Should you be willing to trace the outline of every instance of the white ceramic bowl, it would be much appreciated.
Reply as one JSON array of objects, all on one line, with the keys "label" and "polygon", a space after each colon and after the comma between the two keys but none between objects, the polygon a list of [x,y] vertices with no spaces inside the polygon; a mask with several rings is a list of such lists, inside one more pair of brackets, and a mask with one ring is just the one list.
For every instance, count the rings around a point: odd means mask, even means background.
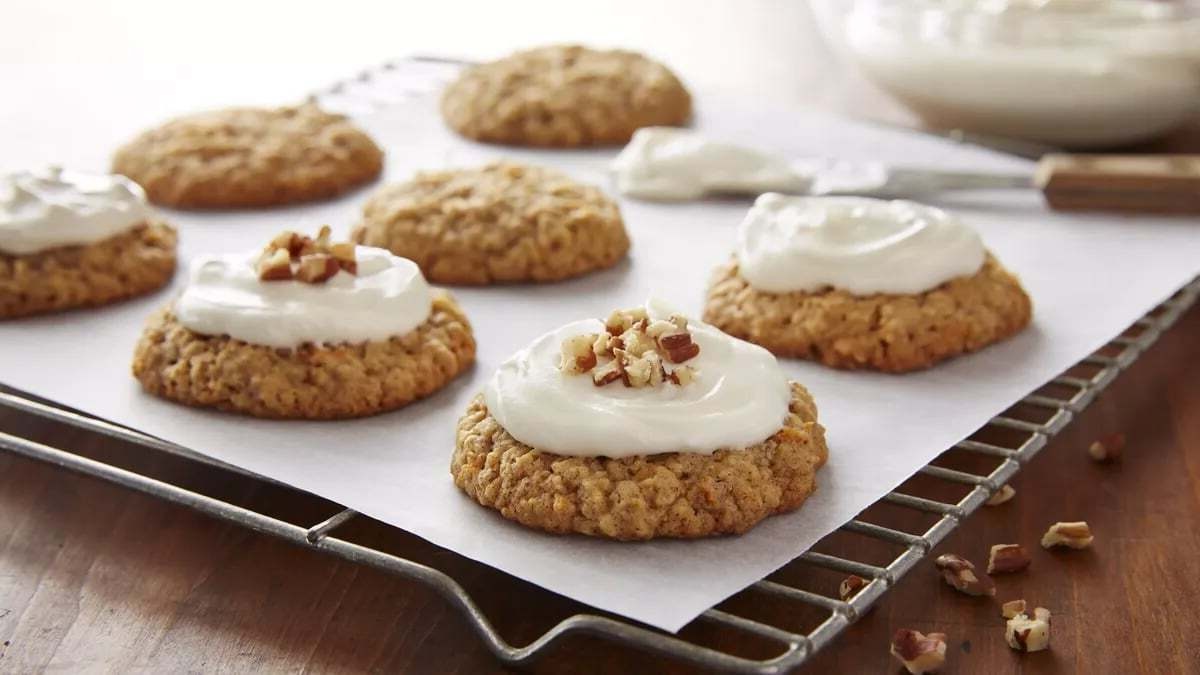
[{"label": "white ceramic bowl", "polygon": [[1200,13],[1194,4],[1141,0],[811,0],[821,29],[836,51],[856,64],[867,77],[913,110],[930,126],[1024,139],[1073,148],[1115,146],[1151,139],[1200,114]]}]

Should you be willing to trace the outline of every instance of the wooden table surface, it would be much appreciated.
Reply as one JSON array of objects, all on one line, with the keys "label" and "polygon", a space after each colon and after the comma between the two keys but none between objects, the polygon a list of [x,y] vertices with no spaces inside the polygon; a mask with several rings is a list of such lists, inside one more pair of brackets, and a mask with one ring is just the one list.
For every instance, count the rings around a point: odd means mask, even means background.
[{"label": "wooden table surface", "polygon": [[[68,672],[482,672],[500,670],[463,618],[435,593],[418,584],[287,544],[130,491],[0,452],[0,673]],[[1021,656],[1006,647],[996,602],[959,595],[940,582],[929,560],[923,561],[870,612],[812,661],[804,672],[898,672],[886,651],[891,634],[900,626],[949,634],[948,672],[1016,673],[1200,672],[1200,439],[1200,312],[1194,309],[1016,478],[1013,502],[979,511],[934,552],[959,552],[980,562],[992,543],[1024,543],[1035,555],[1029,572],[998,579],[999,599],[1023,598],[1053,610],[1052,650]],[[810,18],[797,3],[718,3],[702,14],[683,1],[652,7],[631,1],[618,3],[624,14],[654,15],[632,24],[605,15],[592,22],[568,22],[559,4],[522,2],[503,38],[483,30],[490,18],[456,31],[462,6],[431,7],[423,17],[436,31],[407,15],[354,25],[350,38],[332,45],[329,56],[366,64],[413,49],[486,52],[558,38],[629,44],[661,55],[703,86],[725,86],[899,122],[912,119],[841,67],[816,44]],[[337,511],[337,506],[311,496],[157,454],[0,409],[0,429],[125,466],[307,526]],[[357,519],[337,535],[411,557],[450,572],[463,583],[510,641],[522,644],[582,607],[365,519]],[[89,14],[56,43],[56,54],[85,61],[97,53],[136,64],[202,50],[221,6],[266,21],[269,9],[224,0],[197,20],[202,28],[177,37],[151,29],[165,21],[159,3],[137,3],[140,13],[103,13],[98,2],[74,8]],[[564,643],[532,669],[545,672],[691,672],[690,667],[579,636]],[[281,37],[230,41],[233,62],[270,52],[281,60],[303,58],[314,34],[330,35],[327,15],[309,11],[288,43]],[[30,3],[17,12],[11,39],[0,47],[0,66],[18,66],[45,43],[51,3]],[[15,97],[23,107],[0,110],[0,141],[35,144],[37,107],[57,100],[48,88]],[[1089,520],[1098,539],[1090,552],[1047,553],[1036,544],[1047,523],[1076,519]],[[729,607],[799,631],[811,628],[821,615],[760,599],[740,598]],[[883,562],[895,551],[847,534],[823,542],[824,552]],[[1092,440],[1118,430],[1130,439],[1123,462],[1102,466],[1089,461],[1084,450]],[[749,655],[762,656],[762,645],[695,625],[685,635]],[[834,594],[839,575],[804,567],[783,572],[783,579]],[[927,521],[895,507],[879,506],[866,514],[872,521],[917,532]],[[656,24],[686,12],[695,20],[688,35],[657,40]],[[172,89],[173,106],[212,104],[220,96]],[[1193,129],[1157,146],[1156,150],[1200,148],[1200,133]],[[254,95],[287,79],[265,82],[223,81],[226,91]],[[328,79],[308,73],[294,78],[307,86]],[[386,40],[392,30],[404,33],[406,49]],[[202,91],[205,70],[189,82]],[[110,50],[117,26],[126,31]],[[914,489],[938,489],[914,479]]]}]

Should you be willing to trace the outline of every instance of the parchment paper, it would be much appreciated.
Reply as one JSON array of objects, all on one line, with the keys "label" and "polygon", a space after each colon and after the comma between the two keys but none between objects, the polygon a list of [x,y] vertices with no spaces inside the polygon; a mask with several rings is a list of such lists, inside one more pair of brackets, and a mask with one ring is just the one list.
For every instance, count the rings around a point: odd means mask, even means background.
[{"label": "parchment paper", "polygon": [[[664,541],[636,544],[543,535],[509,523],[458,493],[447,474],[455,420],[500,360],[549,328],[658,296],[699,315],[707,277],[731,252],[737,225],[749,201],[662,205],[620,202],[634,243],[631,258],[614,269],[566,283],[457,290],[479,337],[478,365],[444,391],[403,410],[364,420],[332,423],[270,422],[186,408],[143,395],[129,373],[129,358],[144,317],[179,291],[181,273],[171,291],[106,309],[0,323],[0,381],[192,448],[204,454],[315,493],[566,596],[670,631],[799,554],[1013,402],[1097,348],[1200,271],[1200,225],[1193,219],[1051,214],[1034,194],[989,194],[946,203],[979,229],[993,252],[1022,278],[1035,303],[1035,324],[1013,340],[921,373],[898,376],[838,372],[802,362],[782,361],[789,374],[807,385],[815,395],[832,450],[815,495],[799,512],[769,519],[744,536],[697,541]],[[824,156],[982,170],[1028,168],[1027,162],[926,137],[859,124],[759,102],[701,95],[697,127],[717,137],[756,145],[795,157]],[[422,97],[359,119],[388,151],[387,181],[406,178],[414,169],[461,165],[506,156],[557,166],[582,179],[608,185],[603,167],[614,152],[522,152],[474,145],[455,138],[440,125],[433,97]],[[329,222],[340,235],[354,223],[367,192],[363,190],[332,203],[268,211],[199,214],[163,211],[182,230],[181,256],[259,246],[282,227],[310,229]],[[78,157],[79,167],[103,171],[107,146],[43,157],[36,147],[4,162],[32,166]],[[88,135],[77,134],[75,144],[89,144]]]}]

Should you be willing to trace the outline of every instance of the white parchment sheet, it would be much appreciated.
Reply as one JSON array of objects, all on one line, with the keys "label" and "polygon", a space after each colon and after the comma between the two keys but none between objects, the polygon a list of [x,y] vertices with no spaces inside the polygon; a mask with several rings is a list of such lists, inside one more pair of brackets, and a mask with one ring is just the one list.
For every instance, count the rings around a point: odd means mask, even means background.
[{"label": "white parchment sheet", "polygon": [[[443,391],[400,411],[363,420],[331,423],[274,422],[190,409],[143,395],[129,373],[129,359],[144,317],[179,291],[182,273],[171,290],[112,308],[0,323],[0,382],[136,428],[336,501],[477,560],[580,601],[673,631],[709,607],[798,555],[1010,404],[1092,351],[1200,271],[1200,222],[1190,219],[1051,214],[1033,193],[977,196],[973,201],[944,202],[978,229],[1001,261],[1020,276],[1035,302],[1035,324],[1011,341],[917,374],[900,376],[839,372],[797,361],[783,361],[783,367],[813,392],[832,448],[815,496],[798,512],[768,519],[746,535],[699,541],[626,543],[544,535],[507,522],[458,493],[448,474],[455,421],[500,360],[546,330],[582,317],[598,316],[656,294],[694,315],[699,314],[707,277],[730,253],[746,201],[666,205],[620,202],[634,244],[630,259],[611,270],[566,283],[456,290],[479,338],[478,366]],[[699,96],[697,127],[712,135],[797,156],[829,156],[987,170],[1029,167],[1026,162],[938,140],[749,101]],[[558,166],[581,179],[608,184],[603,168],[613,152],[526,152],[474,145],[454,137],[441,126],[433,98],[422,98],[360,119],[387,151],[387,180],[401,180],[419,168],[461,165],[507,156]],[[285,227],[312,230],[326,222],[343,235],[356,219],[367,190],[328,204],[266,211],[211,213],[163,212],[181,231],[181,260],[200,252],[260,247],[268,236]],[[90,169],[102,170],[109,147],[67,154],[89,158]],[[63,157],[37,156],[27,147],[27,156],[5,158],[6,164],[63,161]]]}]

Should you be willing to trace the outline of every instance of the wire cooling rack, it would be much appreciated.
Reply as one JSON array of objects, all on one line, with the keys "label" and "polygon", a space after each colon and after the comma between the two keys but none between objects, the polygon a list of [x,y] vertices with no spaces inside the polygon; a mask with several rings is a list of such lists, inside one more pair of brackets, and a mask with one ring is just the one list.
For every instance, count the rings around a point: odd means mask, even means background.
[{"label": "wire cooling rack", "polygon": [[[528,664],[571,635],[589,635],[711,668],[743,673],[781,673],[797,667],[839,635],[965,519],[1006,483],[1105,388],[1159,338],[1200,296],[1199,276],[1102,348],[986,424],[981,431],[947,451],[982,460],[987,469],[967,470],[942,466],[939,459],[919,470],[918,475],[966,490],[953,500],[929,495],[946,493],[932,488],[924,495],[893,491],[880,502],[934,519],[921,532],[911,532],[855,518],[825,539],[851,533],[887,545],[892,552],[884,564],[816,552],[825,540],[774,574],[754,584],[728,602],[705,612],[691,624],[711,624],[720,633],[755,638],[769,646],[769,656],[749,657],[732,652],[728,639],[715,645],[687,637],[690,626],[673,635],[643,625],[595,613],[575,613],[520,647],[507,641],[463,585],[439,569],[332,535],[359,514],[345,508],[310,526],[296,524],[124,468],[0,431],[0,449],[115,483],[284,540],[410,579],[432,588],[463,614],[495,658],[509,665]],[[318,95],[348,112],[392,104],[456,65],[424,59],[405,63],[416,67],[385,66],[379,73],[369,72]],[[131,429],[64,408],[19,392],[0,389],[0,405],[112,438],[267,480]],[[727,607],[747,608],[736,599],[747,594],[766,594],[786,606],[818,612],[820,618],[810,630],[800,630]],[[863,578],[867,585],[847,600],[790,581],[788,569],[798,565]],[[387,91],[370,84],[380,76],[412,88]]]}]

